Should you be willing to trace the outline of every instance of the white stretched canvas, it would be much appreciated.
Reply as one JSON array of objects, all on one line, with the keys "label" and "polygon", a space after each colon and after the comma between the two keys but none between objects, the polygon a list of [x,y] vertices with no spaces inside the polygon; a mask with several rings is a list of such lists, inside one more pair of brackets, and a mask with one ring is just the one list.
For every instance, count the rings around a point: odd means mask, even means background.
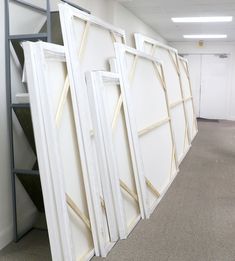
[{"label": "white stretched canvas", "polygon": [[[125,43],[125,36],[124,31],[109,24],[104,22],[98,18],[80,11],[66,4],[60,4],[59,7],[60,17],[62,28],[62,32],[65,46],[68,70],[70,83],[76,93],[80,114],[82,124],[88,120],[87,116],[82,113],[84,111],[90,111],[89,100],[87,96],[86,89],[85,73],[89,71],[98,70],[109,71],[109,59],[115,56],[114,47],[114,42]],[[133,183],[133,171],[130,167],[130,163],[126,164],[123,158],[123,170],[128,180],[129,184],[124,183],[119,181],[117,176],[111,174],[110,172],[107,181],[106,177],[102,177],[103,183],[103,188],[107,187],[111,187],[113,192],[112,197],[115,210],[115,214],[119,232],[120,238],[126,238],[129,231],[128,227],[130,215],[136,224],[138,222],[140,214],[140,210],[133,210],[133,204],[130,199],[126,195],[126,190],[130,189],[138,194],[138,198],[141,198],[138,181],[135,178],[135,183]],[[84,144],[86,147],[86,140],[90,139],[88,126],[82,126],[83,131],[84,129],[83,137],[85,141]],[[98,131],[92,126],[94,133]],[[120,127],[120,132],[123,132],[123,127]],[[126,222],[126,217],[128,217],[128,222]],[[96,143],[96,139],[94,139],[94,143]]]},{"label": "white stretched canvas", "polygon": [[189,129],[186,114],[185,102],[183,98],[183,93],[179,66],[178,55],[177,50],[140,34],[136,33],[135,36],[135,40],[137,49],[145,52],[155,57],[159,60],[163,62],[163,66],[166,84],[168,92],[169,105],[171,110],[173,130],[174,130],[176,146],[178,164],[181,162],[191,146],[190,142]]},{"label": "white stretched canvas", "polygon": [[182,57],[179,56],[179,64],[181,77],[183,90],[183,94],[185,103],[186,113],[188,119],[189,133],[191,141],[192,142],[198,131],[196,116],[195,111],[194,102],[192,93],[191,82],[189,71],[188,64],[187,60]]},{"label": "white stretched canvas", "polygon": [[[112,180],[117,179],[120,183],[123,193],[124,202],[125,200],[129,204],[124,204],[127,232],[129,234],[140,218],[140,208],[143,207],[145,215],[147,211],[147,208],[146,202],[141,203],[142,199],[138,197],[137,191],[135,185],[135,178],[139,181],[138,172],[138,162],[136,162],[136,156],[132,140],[127,137],[131,137],[130,125],[126,107],[126,104],[120,103],[121,92],[120,85],[119,75],[114,73],[102,71],[86,72],[87,87],[92,114],[96,128],[101,130],[100,136],[102,136],[107,158],[107,164],[109,167],[110,173],[113,177]],[[139,189],[144,196],[146,194],[146,190],[143,177],[139,185]]]},{"label": "white stretched canvas", "polygon": [[[27,42],[23,44],[25,56],[27,77],[30,100],[37,152],[48,226],[51,247],[53,260],[69,261],[76,260],[89,260],[96,252],[96,255],[104,255],[113,244],[110,234],[117,239],[117,231],[115,236],[116,222],[109,217],[107,212],[110,212],[104,196],[104,191],[101,186],[100,177],[100,170],[104,174],[102,170],[102,160],[98,161],[96,157],[95,150],[91,140],[94,135],[89,131],[90,139],[88,142],[89,151],[85,151],[83,138],[81,134],[81,121],[74,90],[70,87],[66,97],[64,94],[69,84],[67,76],[67,72],[64,48],[56,45],[41,42],[35,43]],[[114,223],[112,227],[113,231],[109,230],[109,222]],[[105,195],[110,197],[113,195]]]},{"label": "white stretched canvas", "polygon": [[121,76],[121,87],[123,98],[127,104],[130,123],[132,127],[132,137],[135,146],[135,150],[140,156],[139,164],[142,164],[142,175],[145,179],[145,184],[147,192],[147,200],[150,214],[155,208],[171,183],[175,176],[178,170],[176,157],[175,142],[171,121],[171,114],[168,105],[168,96],[163,71],[162,64],[155,58],[137,50],[121,44],[116,43],[115,46],[117,61],[117,66]]}]

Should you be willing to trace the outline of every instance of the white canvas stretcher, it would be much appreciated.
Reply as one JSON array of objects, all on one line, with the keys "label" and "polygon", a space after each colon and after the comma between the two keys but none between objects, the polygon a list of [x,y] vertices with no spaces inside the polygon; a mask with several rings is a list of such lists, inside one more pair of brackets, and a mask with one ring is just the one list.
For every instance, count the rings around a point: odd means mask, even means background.
[{"label": "white canvas stretcher", "polygon": [[176,157],[175,140],[171,122],[171,113],[169,109],[168,95],[163,72],[162,64],[155,58],[137,50],[121,44],[116,43],[115,48],[117,60],[117,66],[121,76],[121,86],[122,94],[120,98],[121,103],[124,100],[127,104],[130,123],[132,131],[132,137],[136,153],[139,153],[141,160],[137,161],[142,165],[142,171],[141,175],[144,176],[147,193],[147,199],[149,210],[149,214],[153,211],[176,175],[178,168]]},{"label": "white canvas stretcher", "polygon": [[[120,104],[120,99],[121,92],[119,75],[115,73],[100,71],[86,72],[87,86],[90,104],[96,130],[101,130],[100,135],[103,139],[103,143],[105,147],[107,158],[107,165],[109,166],[110,172],[115,177],[117,177],[124,192],[123,196],[130,202],[123,207],[126,207],[125,211],[127,224],[127,233],[130,233],[140,218],[140,212],[139,208],[143,207],[145,215],[148,210],[146,202],[141,203],[142,199],[138,197],[135,185],[135,178],[139,181],[139,176],[130,176],[126,174],[132,170],[137,175],[139,166],[137,160],[137,155],[136,155],[131,137],[131,128],[127,111],[126,104]],[[143,179],[138,186],[143,198],[146,198],[146,187]],[[119,114],[117,116],[117,108],[120,108]]]},{"label": "white canvas stretcher", "polygon": [[[109,59],[115,56],[114,47],[114,42],[125,43],[125,36],[124,31],[109,24],[104,22],[98,18],[80,11],[66,4],[60,4],[59,8],[62,31],[66,53],[68,72],[71,86],[74,88],[78,102],[79,109],[81,116],[81,124],[86,121],[88,121],[87,115],[84,115],[83,111],[90,111],[86,88],[85,73],[89,71],[98,70],[109,71]],[[125,210],[130,211],[133,207],[133,203],[126,196],[127,191],[136,191],[138,198],[142,198],[138,189],[139,183],[135,180],[136,184],[130,181],[133,180],[133,171],[130,169],[126,169],[126,174],[129,184],[121,180],[110,172],[108,179],[103,183],[103,188],[111,186],[113,194],[113,202],[115,209],[115,214],[119,232],[120,238],[126,238],[129,231],[128,227],[129,221],[125,219],[129,216],[129,212],[125,214]],[[83,137],[85,141],[91,138],[87,136],[89,131],[97,132],[91,120],[90,126],[81,126],[84,132]],[[144,216],[144,215],[138,207],[135,212],[132,211],[131,221],[135,220],[135,224],[138,222],[140,215]],[[96,144],[96,139],[93,140]],[[86,147],[86,142],[83,143]]]},{"label": "white canvas stretcher", "polygon": [[186,115],[185,102],[183,98],[182,82],[181,81],[179,65],[178,56],[177,50],[152,39],[142,35],[136,32],[135,36],[136,48],[149,54],[155,57],[163,63],[164,74],[165,76],[166,86],[168,90],[168,96],[172,117],[172,124],[175,136],[177,158],[179,165],[191,146],[190,141],[188,122]]},{"label": "white canvas stretcher", "polygon": [[[53,260],[61,261],[89,260],[96,252],[96,255],[103,255],[103,251],[107,252],[114,242],[111,242],[111,233],[117,238],[118,234],[115,226],[116,222],[108,217],[107,203],[104,199],[104,193],[100,181],[100,170],[104,175],[102,161],[96,158],[94,146],[92,146],[91,138],[88,142],[89,151],[85,151],[83,138],[81,134],[81,121],[78,109],[76,96],[72,86],[68,92],[66,98],[64,98],[64,88],[68,85],[64,48],[56,45],[41,42],[35,43],[27,42],[23,44],[25,56],[28,85],[37,152],[45,206],[51,249]],[[109,230],[108,222],[114,223],[112,226],[113,231]],[[111,197],[111,194],[106,196]]]},{"label": "white canvas stretcher", "polygon": [[189,132],[191,142],[192,142],[196,135],[198,131],[198,129],[196,117],[194,104],[192,92],[191,82],[188,65],[188,61],[184,58],[180,56],[179,57],[179,64],[181,77],[182,81],[183,93],[183,98],[185,102],[186,113],[187,115],[188,120]]}]

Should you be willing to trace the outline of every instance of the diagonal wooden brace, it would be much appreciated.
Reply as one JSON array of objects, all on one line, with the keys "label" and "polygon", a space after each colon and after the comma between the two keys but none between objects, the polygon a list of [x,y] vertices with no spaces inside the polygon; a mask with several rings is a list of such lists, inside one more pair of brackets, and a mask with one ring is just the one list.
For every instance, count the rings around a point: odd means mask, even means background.
[{"label": "diagonal wooden brace", "polygon": [[121,188],[127,192],[136,202],[138,202],[138,198],[137,194],[130,189],[120,178],[120,184]]},{"label": "diagonal wooden brace", "polygon": [[91,230],[91,225],[89,220],[86,216],[79,208],[69,195],[66,192],[66,201],[68,205],[81,220],[82,220],[89,230]]},{"label": "diagonal wooden brace", "polygon": [[159,198],[161,196],[159,192],[158,191],[149,180],[145,177],[145,180],[147,185],[152,192],[154,194]]}]

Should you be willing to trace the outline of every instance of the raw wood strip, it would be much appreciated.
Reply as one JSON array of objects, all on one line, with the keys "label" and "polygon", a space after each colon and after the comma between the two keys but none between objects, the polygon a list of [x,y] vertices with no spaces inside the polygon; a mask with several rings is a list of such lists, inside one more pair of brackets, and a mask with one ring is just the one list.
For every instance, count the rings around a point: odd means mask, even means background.
[{"label": "raw wood strip", "polygon": [[89,220],[83,212],[82,214],[82,212],[71,198],[66,192],[66,201],[70,208],[75,212],[77,216],[81,218],[81,219],[84,223],[89,229],[90,231],[91,229],[91,225]]},{"label": "raw wood strip", "polygon": [[[192,97],[192,105],[194,117],[194,124],[196,131],[198,131],[198,127],[196,118],[195,107],[194,100]],[[189,86],[190,92],[190,96],[193,97],[192,92],[192,87],[191,80],[189,72],[188,63],[186,63],[187,70],[189,77],[188,76]]]},{"label": "raw wood strip", "polygon": [[197,123],[196,119],[196,116],[194,102],[192,93],[192,89],[191,80],[189,72],[188,63],[186,62],[184,62],[185,64],[184,68],[187,76],[188,77],[189,87],[190,95],[192,99],[193,114],[194,118],[194,125],[196,129],[197,132],[198,129]]},{"label": "raw wood strip", "polygon": [[102,196],[100,196],[101,205],[104,210],[105,208],[105,202]]},{"label": "raw wood strip", "polygon": [[145,177],[146,183],[149,188],[153,193],[154,194],[159,198],[161,196],[157,189],[153,186],[151,182]]},{"label": "raw wood strip", "polygon": [[171,51],[169,50],[168,49],[168,53],[173,64],[178,75],[180,74],[179,66],[178,65],[173,56]]},{"label": "raw wood strip", "polygon": [[184,70],[187,77],[188,79],[190,77],[186,68],[185,62],[180,59],[180,61]]},{"label": "raw wood strip", "polygon": [[120,94],[117,104],[115,108],[115,110],[112,122],[112,130],[114,130],[117,124],[117,120],[120,113],[123,101],[122,95]]},{"label": "raw wood strip", "polygon": [[161,84],[163,89],[165,90],[163,91],[166,91],[166,87],[165,82],[160,72],[159,73],[158,64],[157,66],[156,62],[153,62],[155,72],[156,72],[157,77]]},{"label": "raw wood strip", "polygon": [[[117,120],[120,114],[121,109],[123,101],[122,94],[120,94],[117,104],[115,108],[115,110],[112,122],[112,129],[114,130],[117,124]],[[131,83],[133,79],[136,66],[138,57],[139,56],[135,55],[133,63],[130,70],[129,79],[130,85],[131,87]]]},{"label": "raw wood strip", "polygon": [[[186,146],[187,132],[187,127],[185,126],[184,139],[184,150]],[[188,141],[189,141],[189,140],[188,139]]]},{"label": "raw wood strip", "polygon": [[130,70],[129,77],[130,87],[131,85],[131,84],[133,80],[136,67],[137,63],[138,57],[139,56],[135,55],[133,63]]},{"label": "raw wood strip", "polygon": [[[117,39],[116,35],[113,31],[109,31],[111,38],[113,43],[118,42],[119,42]],[[125,41],[125,37],[121,36],[121,43],[123,44],[127,43]]]},{"label": "raw wood strip", "polygon": [[137,221],[137,219],[135,216],[131,221],[130,223],[129,221],[128,228],[129,230],[131,228],[132,230],[135,226]]},{"label": "raw wood strip", "polygon": [[186,126],[187,136],[188,143],[190,143],[190,139],[189,126],[188,118],[186,108],[184,94],[183,89],[183,85],[181,76],[180,72],[179,59],[178,55],[176,55],[176,61],[177,67],[179,71],[178,70],[178,75],[180,87],[181,98],[183,101],[183,109],[185,122]]},{"label": "raw wood strip", "polygon": [[62,114],[62,113],[67,97],[69,89],[69,79],[67,74],[66,78],[61,94],[58,107],[56,113],[56,124],[58,127],[61,120]]},{"label": "raw wood strip", "polygon": [[[56,124],[58,127],[61,120],[62,112],[64,107],[65,101],[66,101],[69,89],[69,78],[67,74],[63,89],[61,93],[61,94],[58,107],[57,106],[56,117]],[[86,22],[85,28],[83,34],[79,51],[78,55],[79,59],[81,58],[84,48],[85,43],[87,38],[87,35],[90,24],[89,22]]]},{"label": "raw wood strip", "polygon": [[170,172],[170,179],[171,181],[172,173],[173,165],[174,151],[174,144],[172,144],[172,151],[171,158],[171,162],[170,167],[171,165]]},{"label": "raw wood strip", "polygon": [[193,99],[193,97],[191,96],[188,97],[183,100],[186,102],[189,100]]},{"label": "raw wood strip", "polygon": [[166,85],[165,77],[164,74],[163,67],[161,64],[160,69],[161,67],[161,72],[163,84],[165,92],[164,92],[166,104],[167,109],[167,113],[170,120],[170,131],[172,144],[174,144],[173,149],[174,147],[174,153],[175,165],[177,169],[178,167],[178,162],[179,162],[178,160],[176,148],[175,143],[175,138],[172,125],[171,114],[169,103],[167,90]]},{"label": "raw wood strip", "polygon": [[113,31],[109,31],[110,33],[110,35],[112,39],[113,43],[117,42],[117,40],[116,36]]},{"label": "raw wood strip", "polygon": [[[79,257],[74,261],[78,261],[87,260],[87,257],[91,255],[92,252],[93,254],[94,250],[95,249],[91,249],[89,250],[80,257]],[[95,254],[94,252],[93,256]]]},{"label": "raw wood strip", "polygon": [[[189,85],[190,96],[191,98],[192,103],[193,115],[193,120],[194,118],[193,123],[194,121],[193,127],[194,125],[197,132],[198,129],[196,119],[195,109],[194,104],[193,96],[192,95],[192,91],[191,82],[189,74],[188,65],[186,61],[185,66],[183,65],[184,70],[185,68],[185,73],[186,73]],[[192,141],[192,137],[190,140],[189,137],[190,137],[189,134],[188,132],[188,142],[189,140]],[[185,106],[186,99],[184,99],[184,104]],[[193,132],[194,131],[190,132],[193,133]],[[186,69],[187,67],[187,71]],[[187,125],[189,126],[189,124]],[[188,128],[189,131],[189,127]]]},{"label": "raw wood strip", "polygon": [[169,122],[169,121],[170,120],[168,116],[167,118],[153,124],[152,124],[145,128],[139,131],[138,132],[138,136],[142,136],[161,126]]},{"label": "raw wood strip", "polygon": [[88,30],[90,26],[90,22],[86,21],[86,22],[82,38],[79,50],[78,57],[80,59],[81,59],[83,52],[86,41],[87,40]]},{"label": "raw wood strip", "polygon": [[[188,66],[187,62],[181,61],[183,67],[188,80],[189,84],[190,97],[189,97],[183,100],[185,101],[185,102],[191,99],[192,101],[193,116],[194,120],[193,119],[194,124],[192,125],[194,125],[196,130],[198,129],[196,119],[196,117],[194,103],[192,93],[191,81],[189,72],[188,67]],[[191,133],[193,133],[193,126],[192,129]]]},{"label": "raw wood strip", "polygon": [[137,202],[138,202],[138,198],[137,194],[132,191],[131,190],[120,178],[120,184],[121,188],[122,188]]},{"label": "raw wood strip", "polygon": [[171,104],[170,105],[170,109],[172,109],[177,106],[182,104],[184,100],[180,100],[175,102]]}]

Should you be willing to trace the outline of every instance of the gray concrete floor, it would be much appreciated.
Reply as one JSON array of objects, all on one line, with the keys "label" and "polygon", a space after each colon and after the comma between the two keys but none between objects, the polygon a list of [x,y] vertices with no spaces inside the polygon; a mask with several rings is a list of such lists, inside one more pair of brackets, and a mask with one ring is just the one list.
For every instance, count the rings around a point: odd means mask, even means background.
[{"label": "gray concrete floor", "polygon": [[[149,220],[141,221],[131,234],[127,240],[119,241],[108,256],[106,260],[111,261],[129,260],[168,261],[235,261],[235,123],[227,122],[210,122],[204,121],[199,123],[199,133],[194,142],[192,148],[181,165],[179,174],[155,211]],[[46,234],[37,230],[31,233],[18,244],[10,244],[7,248],[0,252],[0,260],[13,261],[29,261],[50,260],[48,241]],[[99,261],[99,257],[92,260]]]}]

